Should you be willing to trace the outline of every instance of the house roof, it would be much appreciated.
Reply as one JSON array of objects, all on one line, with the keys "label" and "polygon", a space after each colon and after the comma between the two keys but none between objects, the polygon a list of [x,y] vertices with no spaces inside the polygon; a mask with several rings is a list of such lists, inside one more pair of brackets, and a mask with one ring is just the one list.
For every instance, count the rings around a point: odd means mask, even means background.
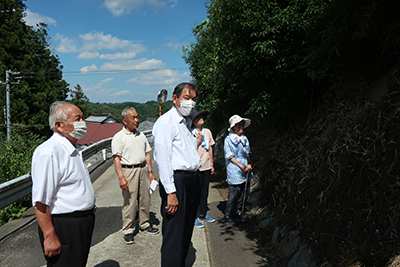
[{"label": "house roof", "polygon": [[120,122],[116,119],[110,114],[98,114],[94,113],[89,116],[89,117],[85,119],[86,122],[99,123],[103,123],[101,124],[108,123],[118,123]]},{"label": "house roof", "polygon": [[102,140],[113,137],[115,134],[123,128],[123,125],[119,123],[95,123],[86,121],[87,128],[87,132],[85,136],[79,140],[78,139],[78,144],[81,145],[89,145],[92,143],[96,143]]},{"label": "house roof", "polygon": [[[88,146],[93,143],[96,143],[102,140],[113,137],[113,136],[124,127],[121,123],[107,123],[91,122],[86,119],[87,131],[86,135],[77,142],[80,146],[84,145]],[[155,118],[147,118],[146,120],[139,124],[138,130],[141,131],[151,130],[156,120]]]}]

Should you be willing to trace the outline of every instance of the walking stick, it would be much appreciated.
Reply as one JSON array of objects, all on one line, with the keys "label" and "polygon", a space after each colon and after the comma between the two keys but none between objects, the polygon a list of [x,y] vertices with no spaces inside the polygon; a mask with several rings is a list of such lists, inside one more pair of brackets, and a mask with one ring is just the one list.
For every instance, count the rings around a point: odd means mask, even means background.
[{"label": "walking stick", "polygon": [[241,219],[242,220],[244,212],[246,201],[246,195],[247,189],[248,177],[249,173],[247,173],[246,177],[245,186],[245,190],[243,194],[243,198],[242,209],[240,217],[241,216],[240,220]]}]

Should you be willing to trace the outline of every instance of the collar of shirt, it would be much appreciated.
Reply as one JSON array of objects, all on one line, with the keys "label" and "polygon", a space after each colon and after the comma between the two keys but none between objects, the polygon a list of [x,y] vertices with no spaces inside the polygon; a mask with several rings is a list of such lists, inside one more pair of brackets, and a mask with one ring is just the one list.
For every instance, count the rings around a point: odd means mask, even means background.
[{"label": "collar of shirt", "polygon": [[125,134],[130,135],[130,134],[138,136],[140,133],[136,128],[135,132],[132,132],[126,129],[126,127],[122,127],[124,128],[122,130]]},{"label": "collar of shirt", "polygon": [[78,152],[82,150],[78,144],[74,147],[70,141],[62,135],[60,133],[54,132],[53,134],[57,141],[63,145],[67,150],[69,154],[70,155],[71,155],[76,152]]},{"label": "collar of shirt", "polygon": [[189,131],[190,131],[192,122],[189,117],[185,117],[180,114],[175,106],[171,107],[176,111],[174,113],[173,111],[174,118],[179,124],[181,123],[185,124]]}]

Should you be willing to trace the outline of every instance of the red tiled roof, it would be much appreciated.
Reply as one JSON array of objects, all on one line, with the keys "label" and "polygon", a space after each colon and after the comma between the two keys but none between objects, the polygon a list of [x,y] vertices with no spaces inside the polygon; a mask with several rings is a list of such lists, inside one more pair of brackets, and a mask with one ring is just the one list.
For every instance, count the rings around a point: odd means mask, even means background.
[{"label": "red tiled roof", "polygon": [[92,143],[96,143],[102,140],[112,137],[119,131],[123,128],[123,125],[119,123],[108,123],[102,124],[98,123],[86,122],[87,128],[87,133],[82,139],[78,140],[78,144],[81,145],[89,145]]}]

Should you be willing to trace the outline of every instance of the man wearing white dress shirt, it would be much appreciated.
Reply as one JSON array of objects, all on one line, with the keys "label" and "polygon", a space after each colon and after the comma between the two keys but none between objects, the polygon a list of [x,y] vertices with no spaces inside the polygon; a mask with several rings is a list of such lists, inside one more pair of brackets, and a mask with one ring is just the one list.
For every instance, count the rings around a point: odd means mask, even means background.
[{"label": "man wearing white dress shirt", "polygon": [[197,171],[201,164],[201,160],[197,152],[197,140],[192,134],[187,125],[191,125],[191,121],[187,117],[195,106],[197,92],[192,84],[188,83],[181,83],[175,87],[172,98],[174,106],[166,113],[157,120],[153,129],[154,153],[154,157],[160,176],[160,194],[162,199],[161,206],[161,213],[163,217],[162,228],[163,240],[161,250],[161,267],[171,266],[172,267],[183,266],[189,249],[196,215],[200,196],[199,181]]},{"label": "man wearing white dress shirt", "polygon": [[81,148],[76,142],[86,134],[86,125],[81,110],[74,105],[63,101],[53,102],[50,107],[49,124],[54,133],[49,139],[37,147],[33,155],[31,172],[32,180],[32,202],[39,227],[39,237],[48,266],[85,266],[90,248],[95,219],[95,196],[88,171],[83,161]]}]

